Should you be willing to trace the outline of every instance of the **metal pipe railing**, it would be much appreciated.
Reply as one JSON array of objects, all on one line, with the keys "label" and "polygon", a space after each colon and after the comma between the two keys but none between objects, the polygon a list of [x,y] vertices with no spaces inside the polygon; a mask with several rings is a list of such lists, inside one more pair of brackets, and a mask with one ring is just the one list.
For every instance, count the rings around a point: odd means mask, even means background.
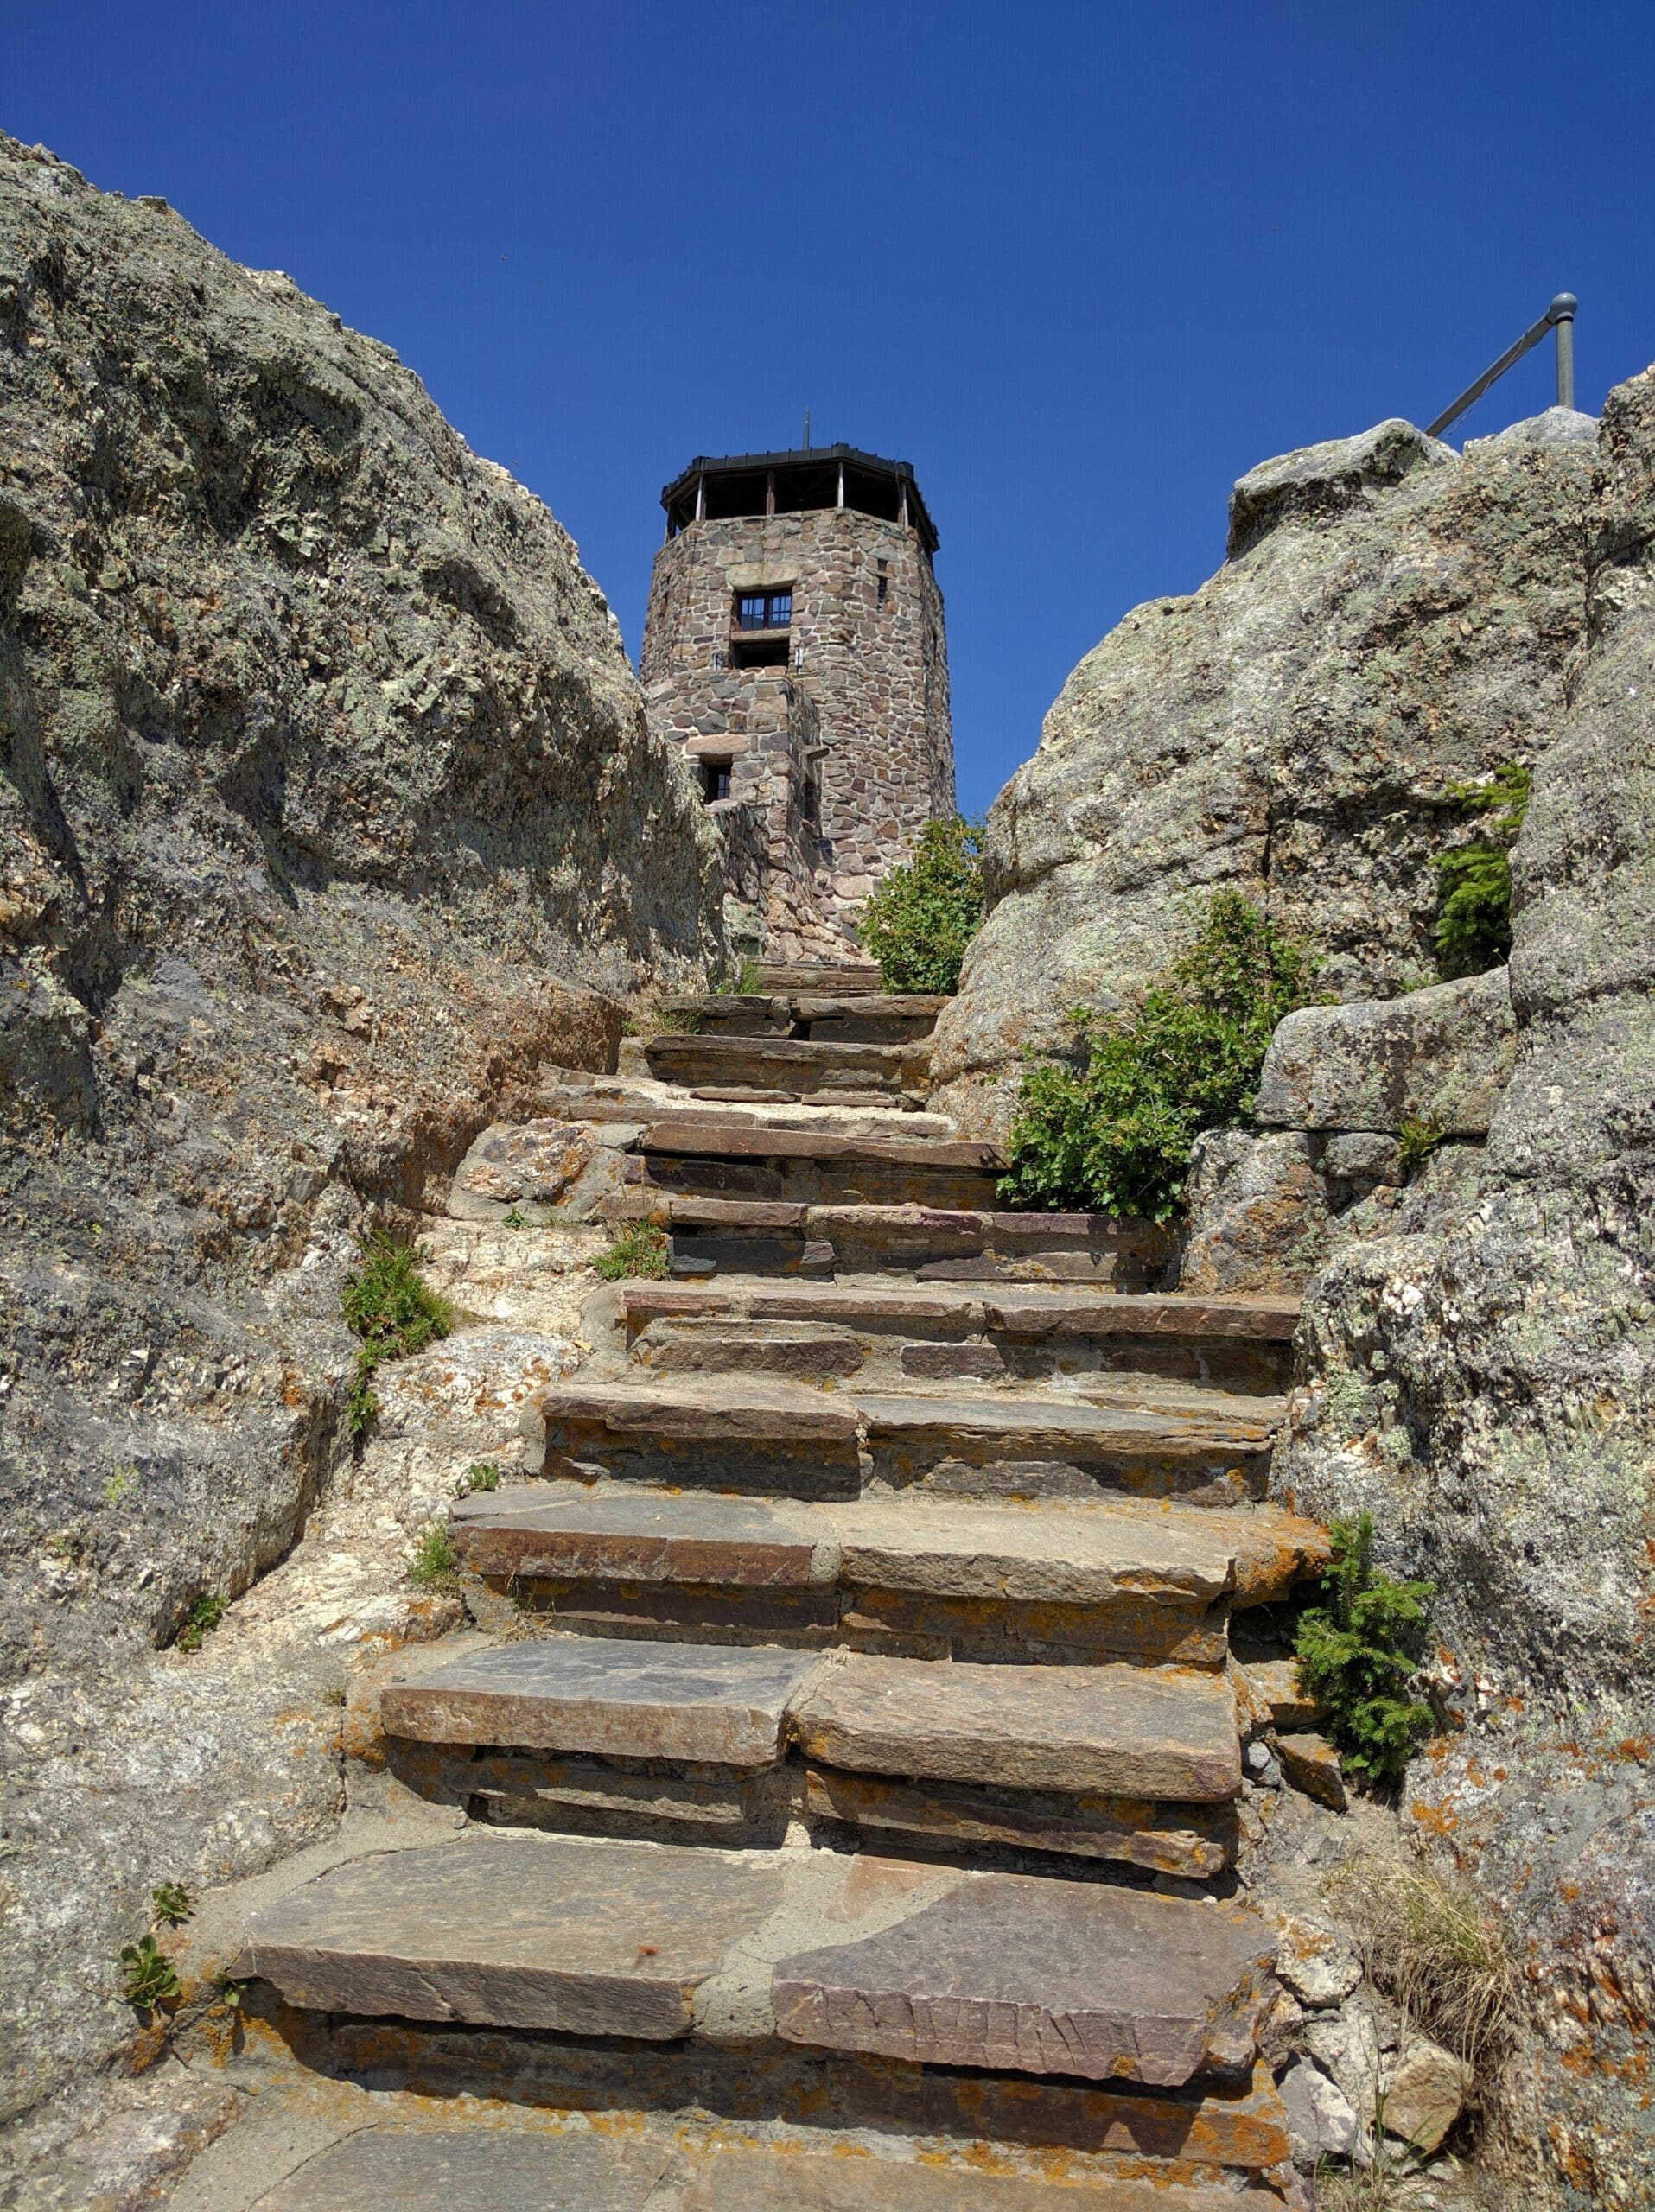
[{"label": "metal pipe railing", "polygon": [[1439,436],[1474,404],[1503,374],[1554,329],[1556,334],[1556,404],[1572,410],[1575,404],[1573,332],[1578,302],[1574,295],[1563,292],[1556,296],[1543,316],[1454,401],[1448,410],[1428,426],[1428,435]]}]

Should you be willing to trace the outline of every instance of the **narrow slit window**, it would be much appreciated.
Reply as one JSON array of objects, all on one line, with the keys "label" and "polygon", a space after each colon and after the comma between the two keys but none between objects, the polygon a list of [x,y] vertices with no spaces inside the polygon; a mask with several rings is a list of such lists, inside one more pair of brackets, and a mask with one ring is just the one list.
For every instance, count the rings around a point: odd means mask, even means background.
[{"label": "narrow slit window", "polygon": [[882,559],[878,563],[877,575],[877,606],[882,608],[886,605],[888,593],[889,579],[887,563]]}]

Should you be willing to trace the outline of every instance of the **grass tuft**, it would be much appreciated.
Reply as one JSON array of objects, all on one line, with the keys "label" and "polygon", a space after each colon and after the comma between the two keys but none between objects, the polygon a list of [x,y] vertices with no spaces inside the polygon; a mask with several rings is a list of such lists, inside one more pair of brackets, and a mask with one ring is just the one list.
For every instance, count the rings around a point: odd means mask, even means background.
[{"label": "grass tuft", "polygon": [[595,1272],[605,1281],[616,1281],[627,1279],[662,1280],[670,1274],[670,1249],[668,1237],[661,1229],[651,1224],[639,1224],[614,1234],[608,1251],[597,1257],[593,1263]]},{"label": "grass tuft", "polygon": [[357,1268],[347,1278],[341,1306],[347,1324],[361,1341],[356,1358],[348,1403],[348,1421],[353,1437],[360,1440],[370,1433],[380,1408],[372,1386],[373,1373],[384,1361],[409,1356],[448,1336],[457,1319],[454,1307],[418,1278],[416,1248],[377,1231],[365,1241]]},{"label": "grass tuft", "polygon": [[428,1589],[452,1589],[457,1586],[459,1560],[446,1526],[440,1521],[432,1521],[423,1529],[414,1546],[408,1566],[408,1579],[417,1586]]},{"label": "grass tuft", "polygon": [[1353,1929],[1364,1966],[1374,1985],[1432,2038],[1475,2068],[1505,2038],[1516,1980],[1499,1927],[1484,1914],[1469,1888],[1422,1863],[1413,1866],[1360,1853],[1335,1870],[1325,1884],[1325,1894]]}]

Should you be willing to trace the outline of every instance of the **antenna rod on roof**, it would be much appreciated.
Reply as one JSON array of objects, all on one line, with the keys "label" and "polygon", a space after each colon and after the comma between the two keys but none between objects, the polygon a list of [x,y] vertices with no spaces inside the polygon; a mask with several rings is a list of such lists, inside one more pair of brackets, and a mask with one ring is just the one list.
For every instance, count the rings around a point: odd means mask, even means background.
[{"label": "antenna rod on roof", "polygon": [[804,415],[803,438],[802,442],[804,450],[811,450],[811,412],[807,406]]}]

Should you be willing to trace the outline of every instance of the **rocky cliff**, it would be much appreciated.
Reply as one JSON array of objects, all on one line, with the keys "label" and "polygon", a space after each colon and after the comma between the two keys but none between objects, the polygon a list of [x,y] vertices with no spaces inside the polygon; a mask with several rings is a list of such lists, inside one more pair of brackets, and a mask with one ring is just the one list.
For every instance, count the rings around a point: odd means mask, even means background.
[{"label": "rocky cliff", "polygon": [[[1018,1041],[1055,1042],[1070,1004],[1121,1005],[1168,954],[1188,893],[1236,881],[1322,946],[1337,1006],[1294,1015],[1276,1032],[1254,1131],[1209,1136],[1199,1148],[1183,1265],[1187,1288],[1306,1287],[1288,1435],[1274,1456],[1275,1492],[1319,1518],[1371,1510],[1387,1567],[1439,1583],[1427,1687],[1445,1726],[1407,1774],[1398,1807],[1405,1835],[1474,1882],[1517,1967],[1515,2028],[1491,2108],[1490,2202],[1581,2208],[1655,2202],[1647,2082],[1655,2003],[1655,1663],[1651,1478],[1655,1467],[1655,371],[1612,393],[1601,424],[1554,412],[1454,454],[1401,423],[1264,465],[1236,487],[1229,563],[1195,597],[1136,610],[1078,669],[990,823],[995,906],[938,1037],[942,1098],[979,1129],[1003,1126]],[[1534,767],[1534,797],[1513,857],[1515,944],[1507,974],[1428,989],[1436,854],[1456,835],[1446,786],[1512,758]],[[1397,1142],[1410,1119],[1445,1141],[1410,1165]]]},{"label": "rocky cliff", "polygon": [[341,1415],[352,1344],[340,1320],[341,1281],[366,1222],[407,1213],[547,1064],[612,1066],[621,1017],[612,995],[644,974],[694,976],[717,951],[718,872],[711,833],[682,766],[651,737],[613,618],[553,516],[449,427],[412,372],[280,276],[234,266],[162,204],[104,195],[50,156],[0,139],[0,1649],[9,1777],[0,1891],[7,1948],[0,2094],[13,2111],[127,2036],[114,1952],[143,1920],[149,1885],[253,1867],[336,1817],[339,1784],[321,1677],[263,1653],[229,1683],[156,1658],[200,1599],[234,1596],[283,1555],[352,1456]]},{"label": "rocky cliff", "polygon": [[1595,425],[1556,410],[1458,454],[1399,421],[1261,465],[1235,487],[1227,564],[1195,595],[1136,608],[1079,665],[1048,715],[1037,753],[1008,785],[990,815],[984,866],[992,909],[936,1039],[933,1068],[939,1103],[974,1135],[1003,1134],[1022,1046],[1060,1043],[1072,1006],[1120,1006],[1176,948],[1187,898],[1226,883],[1268,898],[1277,918],[1316,937],[1328,987],[1346,999],[1382,995],[1431,974],[1436,854],[1459,833],[1449,785],[1514,759],[1531,762],[1557,726],[1567,658],[1581,637],[1584,601],[1584,522]]}]

